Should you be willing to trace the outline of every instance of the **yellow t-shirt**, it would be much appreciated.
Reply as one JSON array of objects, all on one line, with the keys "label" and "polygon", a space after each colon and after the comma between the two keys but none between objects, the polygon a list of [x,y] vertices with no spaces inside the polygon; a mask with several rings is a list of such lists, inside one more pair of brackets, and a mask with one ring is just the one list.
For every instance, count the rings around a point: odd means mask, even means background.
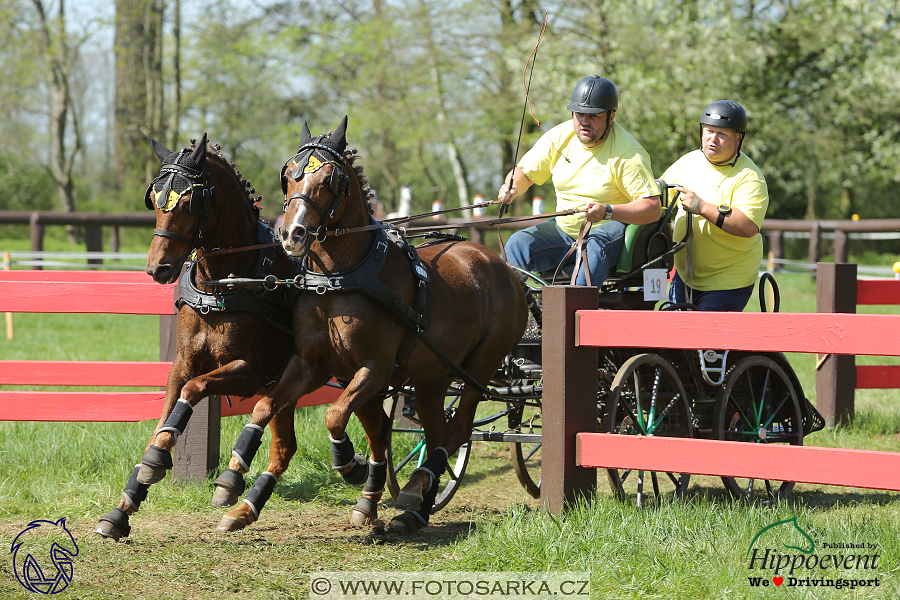
[{"label": "yellow t-shirt", "polygon": [[[577,137],[571,119],[551,129],[521,158],[518,165],[534,184],[542,185],[551,176],[557,194],[556,211],[585,207],[590,201],[616,205],[659,194],[652,173],[649,156],[632,135],[615,122],[607,139],[596,148],[586,148]],[[584,218],[584,213],[557,217],[557,223],[564,232],[575,240]]]},{"label": "yellow t-shirt", "polygon": [[[690,282],[686,276],[686,250],[675,254],[675,268],[688,286],[701,291],[738,289],[753,284],[757,277],[762,256],[762,237],[759,233],[749,239],[729,234],[699,215],[694,215],[692,229],[693,276]],[[660,177],[669,184],[679,184],[693,191],[703,200],[714,205],[726,205],[739,210],[760,228],[766,213],[769,201],[766,180],[755,163],[742,152],[735,166],[716,166],[709,163],[701,149],[682,156]],[[683,240],[688,215],[679,204],[674,229],[674,240]],[[676,190],[669,190],[670,202]]]}]

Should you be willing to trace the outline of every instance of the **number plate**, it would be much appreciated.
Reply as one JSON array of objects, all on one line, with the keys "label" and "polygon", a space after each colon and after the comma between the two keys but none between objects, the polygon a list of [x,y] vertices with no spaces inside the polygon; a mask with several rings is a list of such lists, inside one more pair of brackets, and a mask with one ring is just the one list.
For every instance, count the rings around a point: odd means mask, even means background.
[{"label": "number plate", "polygon": [[667,270],[663,269],[647,269],[643,272],[644,282],[644,301],[657,301],[665,299],[667,290],[666,286],[667,278]]}]

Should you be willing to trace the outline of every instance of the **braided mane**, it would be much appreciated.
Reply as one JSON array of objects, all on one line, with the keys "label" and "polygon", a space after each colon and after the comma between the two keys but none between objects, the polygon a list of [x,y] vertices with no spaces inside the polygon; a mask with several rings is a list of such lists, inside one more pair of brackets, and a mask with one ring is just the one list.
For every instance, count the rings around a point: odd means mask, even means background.
[{"label": "braided mane", "polygon": [[374,208],[372,201],[374,194],[371,189],[366,175],[362,163],[356,165],[356,161],[361,157],[358,154],[358,149],[355,148],[344,152],[344,157],[352,167],[358,180],[361,190],[361,195],[363,199],[367,204],[369,209],[369,214],[374,214]]},{"label": "braided mane", "polygon": [[[256,190],[252,186],[249,180],[243,178],[241,173],[236,166],[234,162],[227,159],[222,152],[220,144],[210,142],[208,148],[212,152],[207,155],[207,159],[211,156],[217,158],[230,166],[236,177],[241,182],[242,194],[250,206],[255,219],[260,219],[260,203],[262,199],[262,195],[256,195]],[[192,151],[196,146],[196,139],[191,138],[190,142]]]}]

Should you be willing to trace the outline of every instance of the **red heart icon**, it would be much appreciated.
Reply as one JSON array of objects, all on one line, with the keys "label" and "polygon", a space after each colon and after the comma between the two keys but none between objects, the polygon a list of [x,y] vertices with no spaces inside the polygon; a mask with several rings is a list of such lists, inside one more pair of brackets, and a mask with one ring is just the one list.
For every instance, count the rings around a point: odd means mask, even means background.
[{"label": "red heart icon", "polygon": [[783,582],[783,577],[773,577],[773,582],[776,586],[776,587],[781,585]]}]

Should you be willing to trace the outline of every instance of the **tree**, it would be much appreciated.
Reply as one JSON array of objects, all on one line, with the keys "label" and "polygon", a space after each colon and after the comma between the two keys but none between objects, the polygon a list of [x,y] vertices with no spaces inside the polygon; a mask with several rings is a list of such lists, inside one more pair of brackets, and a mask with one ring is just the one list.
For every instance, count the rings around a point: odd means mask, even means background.
[{"label": "tree", "polygon": [[123,198],[133,198],[122,203],[130,207],[138,207],[139,191],[158,169],[158,162],[146,148],[146,138],[165,139],[162,74],[163,0],[116,0],[115,44],[116,74],[114,133],[115,143],[115,184]]}]

